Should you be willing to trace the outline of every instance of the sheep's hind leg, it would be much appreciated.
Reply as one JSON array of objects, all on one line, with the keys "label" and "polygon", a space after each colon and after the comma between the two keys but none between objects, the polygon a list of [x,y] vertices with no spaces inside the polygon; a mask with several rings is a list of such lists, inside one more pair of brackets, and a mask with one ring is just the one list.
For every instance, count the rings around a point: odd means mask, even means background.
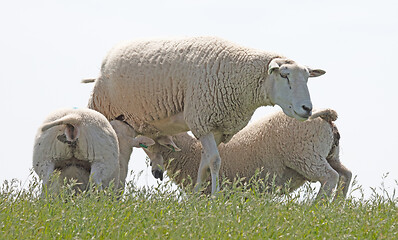
[{"label": "sheep's hind leg", "polygon": [[102,190],[104,186],[102,185],[107,184],[103,182],[104,171],[105,169],[105,165],[99,162],[95,162],[93,163],[92,163],[90,176],[93,181],[97,186],[100,189],[98,190]]},{"label": "sheep's hind leg", "polygon": [[48,186],[49,186],[48,184],[50,180],[50,178],[53,172],[54,172],[55,166],[54,162],[47,161],[44,165],[45,166],[41,166],[41,172],[40,176],[42,179],[42,185],[43,189],[42,190],[41,197],[44,197],[45,195],[45,188],[49,189]]},{"label": "sheep's hind leg", "polygon": [[332,193],[338,182],[339,175],[329,164],[325,158],[315,158],[309,157],[304,159],[299,159],[287,161],[287,166],[291,168],[301,174],[309,180],[312,181],[319,181],[321,184],[321,188],[320,188],[316,198],[316,201],[331,197]]},{"label": "sheep's hind leg", "polygon": [[47,185],[47,183],[48,183],[53,172],[55,168],[55,164],[52,162],[48,162],[45,167],[45,169],[43,173],[42,172],[43,176],[42,177],[43,181],[43,185]]},{"label": "sheep's hind leg", "polygon": [[199,191],[201,184],[204,179],[203,179],[206,175],[206,169],[210,168],[211,177],[212,191],[212,196],[219,191],[219,173],[221,162],[221,160],[217,146],[213,133],[211,132],[199,138],[202,145],[202,149],[201,160],[198,172],[197,184],[195,187],[195,192]]},{"label": "sheep's hind leg", "polygon": [[338,159],[332,158],[333,159],[328,159],[328,161],[331,166],[334,170],[338,172],[339,176],[339,178],[337,190],[336,194],[333,200],[337,200],[340,197],[345,198],[347,194],[349,186],[352,176],[352,172],[345,167]]},{"label": "sheep's hind leg", "polygon": [[321,187],[317,195],[316,200],[322,200],[326,198],[326,197],[329,198],[331,197],[332,193],[338,182],[338,174],[335,170],[330,167],[330,169],[328,168],[325,169],[323,177],[322,175],[319,180],[321,184]]}]

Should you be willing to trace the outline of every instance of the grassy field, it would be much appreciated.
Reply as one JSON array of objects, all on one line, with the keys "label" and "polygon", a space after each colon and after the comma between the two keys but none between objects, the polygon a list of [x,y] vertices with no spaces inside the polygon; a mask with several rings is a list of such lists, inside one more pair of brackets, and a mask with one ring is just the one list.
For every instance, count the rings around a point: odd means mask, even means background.
[{"label": "grassy field", "polygon": [[[47,196],[42,198],[38,196],[39,187],[36,181],[31,182],[29,188],[22,188],[20,183],[15,181],[2,183],[0,194],[0,239],[398,239],[398,224],[397,199],[393,196],[382,196],[375,191],[370,198],[355,199],[351,197],[344,201],[313,203],[311,198],[314,194],[312,188],[308,187],[287,196],[281,196],[278,192],[266,194],[258,190],[257,183],[252,188],[237,184],[224,188],[216,198],[188,193],[184,194],[177,190],[170,190],[170,183],[159,185],[158,187],[137,189],[132,182],[127,188],[127,192],[121,199],[110,190],[99,192],[94,191],[75,196],[68,193],[68,186],[56,197]],[[354,191],[361,191],[360,187],[353,186]]]}]

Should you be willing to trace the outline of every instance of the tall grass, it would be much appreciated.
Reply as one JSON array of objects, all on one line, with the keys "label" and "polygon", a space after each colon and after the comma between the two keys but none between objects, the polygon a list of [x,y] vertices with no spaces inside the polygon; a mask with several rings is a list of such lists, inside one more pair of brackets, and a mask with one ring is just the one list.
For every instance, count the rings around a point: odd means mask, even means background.
[{"label": "tall grass", "polygon": [[[189,193],[184,193],[178,189],[171,189],[171,182],[148,188],[138,188],[133,181],[129,183],[122,197],[110,189],[99,191],[92,189],[81,194],[71,194],[71,186],[65,186],[57,196],[48,195],[40,197],[40,186],[35,178],[24,189],[19,181],[3,182],[0,191],[0,239],[240,239],[245,238],[254,239],[398,239],[398,226],[397,201],[395,194],[381,194],[375,189],[369,198],[357,198],[349,197],[343,201],[313,203],[311,197],[315,194],[310,186],[290,195],[281,195],[282,189],[276,189],[270,193],[264,193],[261,182],[255,182],[250,186],[238,181],[231,184],[224,184],[223,190],[215,197]],[[354,183],[351,191],[362,191],[358,183]]]}]

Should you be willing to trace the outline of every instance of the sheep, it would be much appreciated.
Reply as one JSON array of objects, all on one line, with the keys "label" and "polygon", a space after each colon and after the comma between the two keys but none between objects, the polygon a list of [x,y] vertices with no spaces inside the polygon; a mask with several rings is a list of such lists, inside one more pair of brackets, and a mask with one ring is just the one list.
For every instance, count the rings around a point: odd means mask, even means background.
[{"label": "sheep", "polygon": [[107,119],[112,120],[121,114],[126,117],[126,121],[140,134],[154,139],[170,136],[190,130],[201,142],[203,149],[197,182],[198,190],[206,170],[210,168],[212,179],[212,193],[219,191],[218,176],[221,160],[217,146],[222,142],[228,142],[233,135],[246,126],[255,110],[260,106],[279,105],[287,115],[304,121],[312,114],[312,105],[307,85],[307,78],[324,75],[325,71],[302,66],[280,55],[239,46],[216,37],[194,37],[181,39],[138,41],[123,43],[114,47],[103,60],[100,75],[97,79],[85,81],[95,83],[89,102],[88,107],[104,114]]},{"label": "sheep", "polygon": [[[322,184],[316,199],[320,200],[326,197],[330,197],[335,186],[339,183],[338,189],[342,191],[337,192],[334,199],[340,194],[345,198],[353,174],[339,161],[339,143],[340,135],[333,121],[337,120],[337,113],[333,110],[328,109],[314,113],[305,123],[288,117],[280,112],[263,118],[249,125],[236,134],[228,143],[219,145],[221,157],[225,160],[221,168],[221,176],[233,180],[237,175],[249,179],[254,175],[257,169],[265,169],[259,176],[265,178],[269,174],[267,182],[270,185],[272,180],[276,186],[283,186],[290,182],[289,190],[292,191],[303,185],[307,181],[318,181]],[[166,162],[165,166],[168,176],[171,176],[176,183],[185,187],[188,183],[185,179],[194,179],[198,172],[200,161],[201,143],[186,133],[174,136],[174,141],[180,146],[181,152],[172,152],[164,148],[159,150]]]},{"label": "sheep", "polygon": [[[115,187],[118,187],[119,177],[119,152],[117,136],[107,119],[100,113],[90,109],[61,109],[55,111],[48,116],[39,128],[35,138],[33,154],[33,166],[34,170],[43,181],[43,187],[47,185],[54,170],[60,170],[60,180],[66,177],[69,181],[72,177],[80,184],[76,187],[81,190],[85,190],[89,182],[89,177],[101,188],[110,185],[111,181],[114,181]],[[57,183],[53,184],[57,189]]]}]

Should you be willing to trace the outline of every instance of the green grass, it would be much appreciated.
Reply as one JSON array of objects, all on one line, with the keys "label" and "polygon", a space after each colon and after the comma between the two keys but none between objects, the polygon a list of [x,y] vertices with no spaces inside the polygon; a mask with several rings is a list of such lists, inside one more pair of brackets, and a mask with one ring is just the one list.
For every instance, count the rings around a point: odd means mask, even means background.
[{"label": "green grass", "polygon": [[[370,198],[355,199],[351,197],[344,201],[312,203],[313,191],[310,187],[287,196],[282,196],[278,193],[268,194],[258,191],[258,187],[249,188],[245,185],[236,184],[229,187],[224,187],[220,194],[215,198],[172,190],[169,183],[150,188],[137,189],[132,181],[127,188],[129,193],[119,200],[118,195],[109,190],[98,192],[94,190],[76,196],[68,194],[67,187],[57,197],[47,196],[40,199],[38,183],[34,179],[27,188],[22,188],[20,183],[15,181],[2,183],[0,194],[0,239],[240,239],[244,238],[249,239],[398,239],[398,226],[397,199],[393,196],[382,196],[375,191]],[[354,187],[354,191],[360,191],[359,187]]]}]

